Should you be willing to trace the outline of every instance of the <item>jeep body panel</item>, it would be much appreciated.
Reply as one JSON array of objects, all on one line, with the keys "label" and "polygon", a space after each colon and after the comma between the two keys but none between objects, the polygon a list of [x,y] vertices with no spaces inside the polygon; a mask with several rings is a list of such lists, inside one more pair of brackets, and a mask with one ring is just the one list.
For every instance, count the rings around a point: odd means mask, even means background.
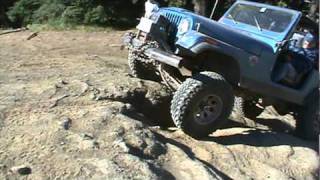
[{"label": "jeep body panel", "polygon": [[[248,52],[249,53],[259,56],[260,55],[262,50],[265,50],[270,52],[271,54],[273,51],[273,47],[272,47],[266,43],[263,42],[258,40],[251,37],[245,33],[231,29],[231,28],[214,21],[210,20],[210,25],[202,26],[200,24],[199,34],[194,33],[195,31],[190,29],[189,33],[184,34],[183,36],[179,37],[178,41],[176,44],[182,43],[190,47],[193,46],[198,43],[201,43],[202,38],[201,35],[204,36],[209,37],[218,41],[223,42],[232,46],[236,48],[238,48]],[[197,37],[193,37],[194,34]]]},{"label": "jeep body panel", "polygon": [[[243,88],[248,89],[253,92],[256,92],[263,95],[279,99],[297,104],[302,105],[306,96],[314,89],[318,86],[318,75],[317,71],[310,73],[302,87],[299,89],[293,89],[283,85],[273,82],[271,78],[271,74],[276,61],[277,53],[270,53],[270,48],[263,50],[259,57],[255,55],[226,43],[210,37],[195,31],[190,31],[183,37],[178,40],[176,44],[178,48],[185,48],[190,51],[191,51],[193,55],[202,54],[200,53],[209,51],[227,54],[232,57],[234,61],[236,61],[239,66],[239,85]],[[210,59],[212,62],[218,59]]]},{"label": "jeep body panel", "polygon": [[[173,17],[173,23],[179,24],[180,20],[184,18],[188,18],[192,25],[190,28],[190,31],[196,31],[198,23],[200,25],[198,31],[203,34],[234,46],[245,50],[254,54],[259,55],[263,47],[269,47],[271,51],[274,48],[267,43],[258,40],[253,37],[249,34],[243,31],[233,29],[226,25],[218,22],[196,14],[190,11],[178,8],[164,8],[160,10],[160,14],[167,16]],[[176,34],[175,40],[179,40],[181,38],[186,35]],[[177,32],[173,32],[174,35]]]},{"label": "jeep body panel", "polygon": [[[188,18],[192,25],[187,33],[181,35],[177,34],[175,44],[177,49],[176,53],[186,53],[186,55],[196,56],[204,52],[215,52],[224,54],[231,57],[235,61],[239,68],[238,72],[239,80],[238,85],[241,87],[265,96],[271,97],[302,105],[305,97],[315,88],[318,83],[316,74],[311,73],[304,84],[300,89],[293,89],[283,85],[273,82],[271,78],[272,72],[279,55],[277,43],[289,38],[292,34],[301,17],[301,13],[297,11],[267,5],[263,4],[244,1],[237,1],[218,22],[198,15],[186,10],[178,8],[165,8],[160,11],[161,14],[168,16],[168,13],[177,22],[182,21],[178,17]],[[232,20],[226,18],[227,14],[239,4],[243,4],[277,10],[292,14],[292,19],[288,26],[284,31],[279,33],[266,30],[260,31],[257,27],[240,23],[235,24]],[[217,59],[208,59],[208,61],[217,61]]]},{"label": "jeep body panel", "polygon": [[[232,6],[218,22],[205,17],[199,15],[187,10],[179,8],[161,8],[159,13],[169,19],[171,23],[178,25],[181,21],[181,20],[186,18],[190,21],[192,25],[189,30],[196,30],[198,25],[200,25],[198,31],[204,34],[214,38],[218,39],[234,46],[254,52],[256,54],[260,51],[259,47],[267,45],[272,47],[274,54],[278,49],[277,43],[289,38],[292,34],[302,15],[301,12],[284,8],[277,7],[259,3],[244,1],[236,1]],[[291,14],[292,18],[290,23],[284,31],[279,33],[263,29],[262,31],[258,30],[257,27],[249,25],[239,22],[236,24],[231,20],[227,18],[229,12],[239,4],[243,4],[248,5],[280,11],[286,13]],[[183,35],[176,34],[176,39],[178,39]],[[177,32],[172,32],[170,33],[174,34]]]}]

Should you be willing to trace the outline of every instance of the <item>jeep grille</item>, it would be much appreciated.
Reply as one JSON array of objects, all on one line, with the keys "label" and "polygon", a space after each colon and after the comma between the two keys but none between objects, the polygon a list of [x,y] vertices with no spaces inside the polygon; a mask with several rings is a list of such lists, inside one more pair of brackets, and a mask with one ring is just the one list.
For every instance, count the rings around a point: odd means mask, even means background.
[{"label": "jeep grille", "polygon": [[177,28],[177,27],[182,19],[182,17],[174,13],[166,13],[166,16],[168,20],[169,20],[171,24]]},{"label": "jeep grille", "polygon": [[173,44],[176,38],[176,35],[178,30],[178,26],[180,23],[183,17],[174,13],[166,12],[168,13],[165,13],[166,18],[168,19],[171,25],[171,27],[169,31],[169,43],[172,44]]}]

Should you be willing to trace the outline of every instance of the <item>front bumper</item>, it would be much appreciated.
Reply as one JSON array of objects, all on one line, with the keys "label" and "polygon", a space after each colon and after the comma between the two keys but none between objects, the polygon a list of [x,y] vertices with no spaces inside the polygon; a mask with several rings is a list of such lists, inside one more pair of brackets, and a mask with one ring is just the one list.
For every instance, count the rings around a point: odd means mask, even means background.
[{"label": "front bumper", "polygon": [[155,48],[150,48],[145,51],[145,55],[151,59],[153,59],[159,62],[172,66],[176,68],[182,68],[182,66],[183,58],[159,49]]}]

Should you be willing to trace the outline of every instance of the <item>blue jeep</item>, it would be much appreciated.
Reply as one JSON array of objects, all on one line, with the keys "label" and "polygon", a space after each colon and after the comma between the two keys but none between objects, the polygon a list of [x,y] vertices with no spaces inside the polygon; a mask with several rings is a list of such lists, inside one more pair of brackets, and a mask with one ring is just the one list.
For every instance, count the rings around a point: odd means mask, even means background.
[{"label": "blue jeep", "polygon": [[235,105],[248,118],[254,118],[260,114],[264,107],[272,105],[280,114],[292,113],[297,119],[296,131],[300,136],[311,139],[318,137],[320,130],[319,109],[319,74],[315,68],[309,68],[302,72],[297,73],[290,63],[294,58],[303,65],[311,63],[305,61],[305,57],[297,56],[289,48],[305,35],[300,24],[302,14],[298,11],[257,3],[245,1],[236,1],[230,9],[217,21],[196,14],[187,10],[173,7],[167,8],[155,8],[140,20],[137,33],[130,33],[125,36],[124,41],[129,50],[128,62],[132,73],[135,77],[154,80],[163,82],[174,91],[171,107],[171,115],[175,125],[192,137],[199,138],[206,136],[221,126],[228,118]]}]

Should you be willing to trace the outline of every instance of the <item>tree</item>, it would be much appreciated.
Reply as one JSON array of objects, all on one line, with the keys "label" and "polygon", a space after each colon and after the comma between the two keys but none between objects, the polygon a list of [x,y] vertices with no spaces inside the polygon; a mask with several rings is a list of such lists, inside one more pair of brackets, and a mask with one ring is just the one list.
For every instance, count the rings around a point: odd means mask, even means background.
[{"label": "tree", "polygon": [[11,7],[9,11],[7,13],[9,19],[14,25],[14,26],[18,27],[32,22],[33,18],[32,20],[33,12],[36,11],[39,7],[40,9],[41,4],[40,0],[20,0],[15,3],[13,7]]},{"label": "tree", "polygon": [[9,7],[10,7],[14,4],[16,0],[0,0],[0,27],[7,26],[11,25],[10,24],[10,22],[6,14],[7,10],[8,12]]},{"label": "tree", "polygon": [[308,14],[311,19],[316,22],[319,21],[317,15],[317,14],[319,11],[319,0],[312,0],[311,2],[311,6],[309,11]]}]

